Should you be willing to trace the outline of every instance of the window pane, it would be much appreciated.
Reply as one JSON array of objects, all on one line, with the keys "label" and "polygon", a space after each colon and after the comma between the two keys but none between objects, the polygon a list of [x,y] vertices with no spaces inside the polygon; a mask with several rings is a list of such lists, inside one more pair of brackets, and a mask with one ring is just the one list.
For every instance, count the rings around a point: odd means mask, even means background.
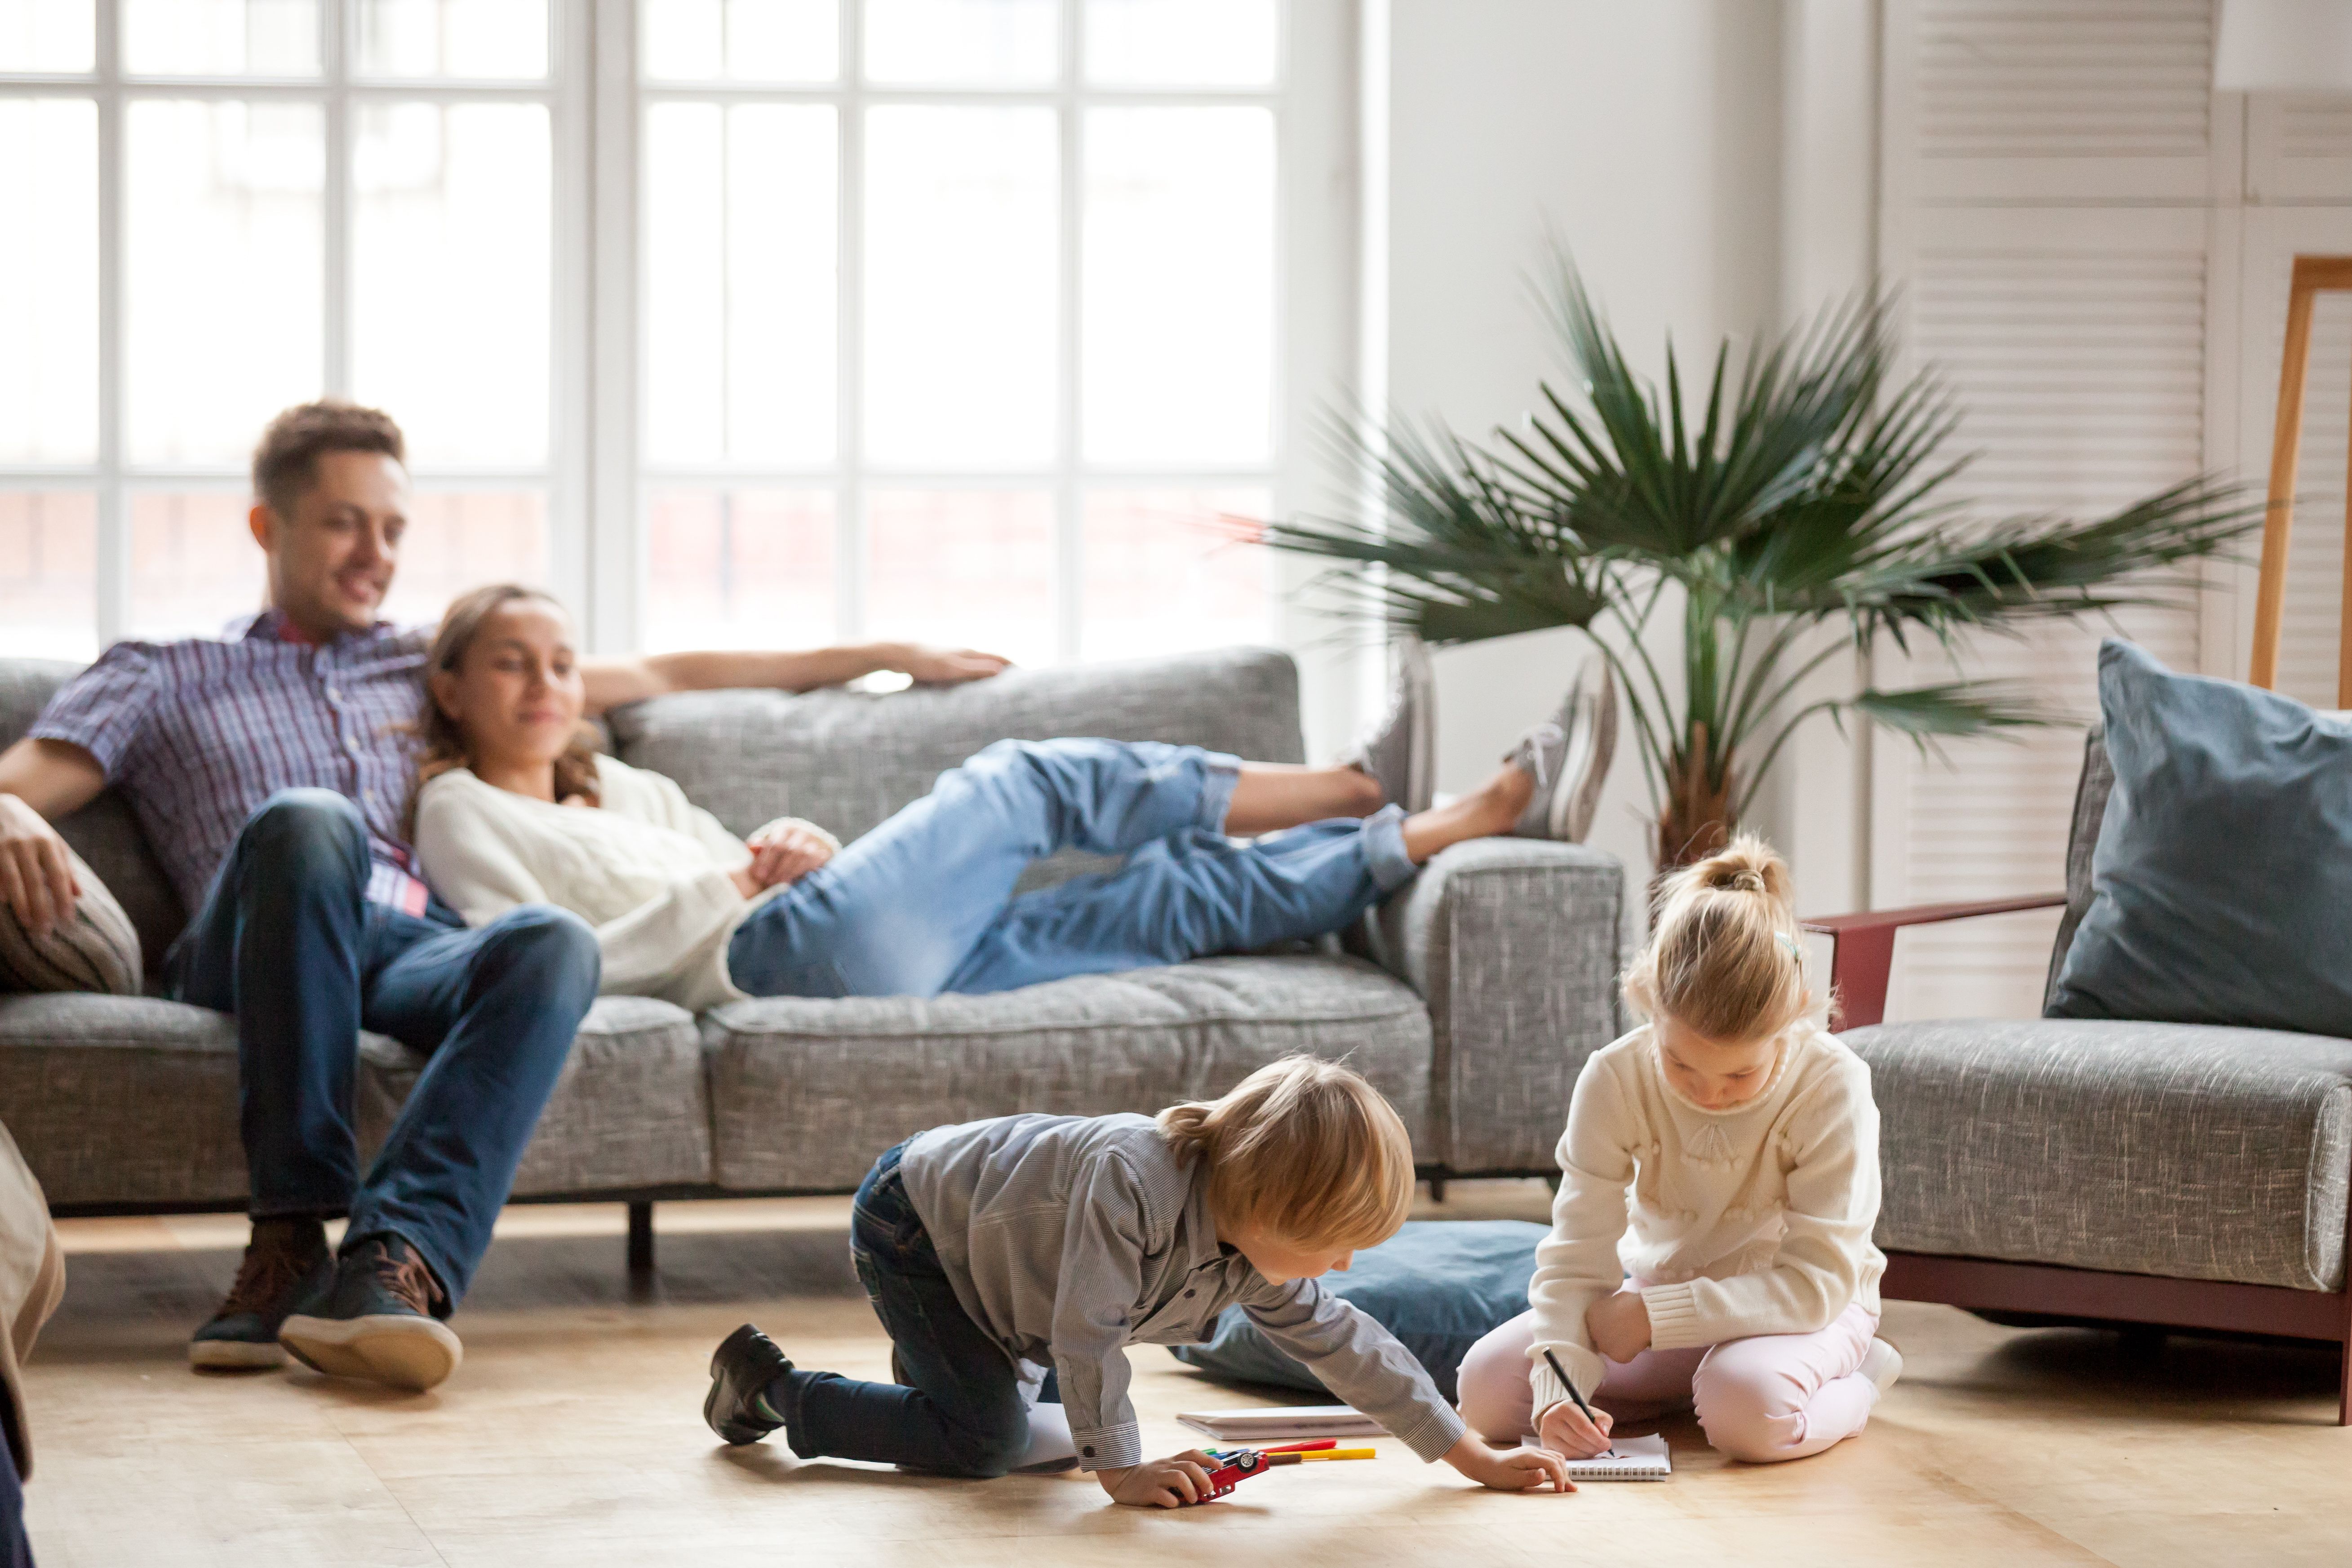
[{"label": "window pane", "polygon": [[95,65],[94,0],[0,0],[0,72],[89,72]]},{"label": "window pane", "polygon": [[835,455],[836,244],[836,112],[826,105],[667,103],[650,107],[646,123],[646,451],[654,462],[737,461],[820,465]]},{"label": "window pane", "polygon": [[1057,154],[1054,110],[1041,108],[947,108],[903,106],[869,110],[866,156],[866,453],[877,462],[947,468],[1029,468],[1051,461],[1055,452],[1055,356],[1056,306]]},{"label": "window pane", "polygon": [[366,104],[359,110],[354,166],[354,386],[361,400],[383,405],[402,422],[419,467],[455,463],[534,465],[545,460],[548,441],[551,178],[548,112],[540,104]]},{"label": "window pane", "polygon": [[543,586],[548,572],[545,496],[540,491],[461,492],[424,490],[412,493],[395,579],[380,614],[402,625],[436,623],[457,593],[491,583],[510,582]]},{"label": "window pane", "polygon": [[181,75],[316,76],[320,68],[318,0],[123,0],[121,43],[124,69],[136,74]]},{"label": "window pane", "polygon": [[838,75],[838,0],[646,0],[642,9],[645,70],[648,79],[680,80],[832,81]]},{"label": "window pane", "polygon": [[871,81],[902,83],[1042,84],[1055,81],[1058,68],[1057,0],[866,0],[864,50],[865,73]]},{"label": "window pane", "polygon": [[875,637],[973,647],[1032,665],[1054,662],[1056,647],[1053,507],[1048,494],[1030,491],[874,491],[868,500],[866,533],[869,563],[867,631]]},{"label": "window pane", "polygon": [[89,100],[0,100],[0,207],[12,228],[38,243],[0,243],[0,461],[31,463],[89,462],[96,458],[98,341],[97,113]]},{"label": "window pane", "polygon": [[1087,115],[1083,314],[1084,447],[1087,459],[1102,462],[1244,463],[1263,461],[1270,455],[1274,326],[1274,125],[1268,110],[1217,107],[1097,110]]},{"label": "window pane", "polygon": [[1087,76],[1096,83],[1121,85],[1258,86],[1273,84],[1276,74],[1279,31],[1277,0],[1086,0],[1085,45]]},{"label": "window pane", "polygon": [[243,463],[267,419],[285,406],[319,395],[322,372],[321,226],[322,112],[311,104],[133,100],[127,108],[127,330],[129,449],[135,461]]},{"label": "window pane", "polygon": [[829,491],[696,489],[656,492],[648,503],[648,578],[643,645],[649,651],[717,647],[819,647],[836,640],[835,500]]},{"label": "window pane", "polygon": [[546,0],[360,0],[356,55],[360,74],[378,77],[520,79],[544,78],[548,73],[549,24]]},{"label": "window pane", "polygon": [[218,636],[230,621],[257,613],[265,603],[265,557],[247,529],[248,500],[242,492],[140,493],[131,498],[130,636],[146,638]]},{"label": "window pane", "polygon": [[1089,492],[1083,519],[1084,583],[1080,655],[1087,660],[1156,656],[1202,647],[1267,643],[1274,636],[1274,593],[1270,553],[1255,543],[1256,528],[1244,520],[1265,517],[1272,508],[1266,491],[1121,491]]},{"label": "window pane", "polygon": [[91,494],[0,490],[0,657],[88,659],[96,656],[96,508]]}]

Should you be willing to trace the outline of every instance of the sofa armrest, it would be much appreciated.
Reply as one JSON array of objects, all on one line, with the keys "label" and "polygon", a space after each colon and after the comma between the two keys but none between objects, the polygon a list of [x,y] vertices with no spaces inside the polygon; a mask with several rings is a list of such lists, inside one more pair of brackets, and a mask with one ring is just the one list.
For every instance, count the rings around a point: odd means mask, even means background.
[{"label": "sofa armrest", "polygon": [[1884,1021],[1896,931],[1907,926],[2061,906],[2067,901],[2063,892],[1996,900],[1926,905],[1803,920],[1800,925],[1808,932],[1832,936],[1831,985],[1837,1001],[1840,1029],[1874,1026]]},{"label": "sofa armrest", "polygon": [[1623,869],[1617,858],[1579,845],[1499,837],[1456,845],[1433,857],[1413,881],[1369,916],[1360,934],[1370,957],[1414,988],[1429,1008],[1433,1037],[1430,1128],[1435,1162],[1456,1174],[1550,1170],[1573,1083],[1588,1055],[1615,1038]]}]

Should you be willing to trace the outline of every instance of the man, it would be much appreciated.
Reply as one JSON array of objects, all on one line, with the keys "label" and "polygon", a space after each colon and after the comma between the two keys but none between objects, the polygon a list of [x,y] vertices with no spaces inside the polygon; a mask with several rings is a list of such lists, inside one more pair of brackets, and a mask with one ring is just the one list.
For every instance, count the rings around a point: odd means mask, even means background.
[{"label": "man", "polygon": [[[254,1232],[233,1289],[191,1342],[191,1363],[212,1368],[280,1365],[287,1349],[317,1370],[424,1389],[454,1372],[462,1346],[443,1321],[463,1295],[600,975],[593,933],[570,913],[530,906],[468,931],[415,878],[400,824],[413,779],[408,728],[417,713],[427,632],[397,630],[375,616],[395,571],[409,494],[402,433],[385,414],[330,401],[289,409],[269,425],[254,457],[251,532],[268,556],[268,608],[224,639],[118,644],[58,693],[26,737],[0,753],[0,897],[37,936],[68,913],[79,889],[54,823],[112,784],[125,792],[193,919],[165,959],[172,995],[236,1016],[242,1133],[250,1175]],[[1005,661],[978,653],[877,644],[803,653],[701,653],[590,662],[584,668],[591,711],[677,689],[757,686],[804,690],[885,668],[942,683],[993,675]],[[356,1030],[376,1028],[430,1056],[372,1168],[360,1174],[352,1124]],[[346,1213],[351,1224],[331,1257],[321,1221]]]}]

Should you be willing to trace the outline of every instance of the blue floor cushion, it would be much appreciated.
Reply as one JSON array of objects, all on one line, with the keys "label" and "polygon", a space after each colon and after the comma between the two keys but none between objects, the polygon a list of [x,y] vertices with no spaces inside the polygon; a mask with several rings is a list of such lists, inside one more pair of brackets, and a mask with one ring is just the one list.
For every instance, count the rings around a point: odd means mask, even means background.
[{"label": "blue floor cushion", "polygon": [[[1455,1400],[1459,1363],[1483,1335],[1527,1310],[1536,1246],[1549,1231],[1543,1225],[1512,1221],[1409,1221],[1387,1243],[1357,1254],[1349,1270],[1323,1275],[1320,1284],[1380,1322],[1419,1359],[1446,1401]],[[1237,1306],[1223,1312],[1210,1342],[1171,1348],[1177,1359],[1223,1378],[1328,1394],[1310,1370],[1275,1346]]]}]

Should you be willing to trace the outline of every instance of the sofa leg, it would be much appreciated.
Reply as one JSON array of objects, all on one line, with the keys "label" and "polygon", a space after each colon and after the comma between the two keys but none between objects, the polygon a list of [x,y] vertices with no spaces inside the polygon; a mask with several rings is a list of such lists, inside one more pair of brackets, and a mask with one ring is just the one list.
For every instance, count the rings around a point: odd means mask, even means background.
[{"label": "sofa leg", "polygon": [[1443,1204],[1445,1198],[1446,1178],[1443,1176],[1433,1176],[1427,1179],[1432,1204]]},{"label": "sofa leg", "polygon": [[2347,1340],[2340,1345],[2341,1358],[2339,1415],[2338,1426],[2352,1426],[2352,1335],[2347,1335]]},{"label": "sofa leg", "polygon": [[655,1270],[655,1253],[652,1201],[631,1201],[626,1205],[627,1215],[626,1261],[628,1272],[635,1279],[642,1279],[650,1276]]}]

